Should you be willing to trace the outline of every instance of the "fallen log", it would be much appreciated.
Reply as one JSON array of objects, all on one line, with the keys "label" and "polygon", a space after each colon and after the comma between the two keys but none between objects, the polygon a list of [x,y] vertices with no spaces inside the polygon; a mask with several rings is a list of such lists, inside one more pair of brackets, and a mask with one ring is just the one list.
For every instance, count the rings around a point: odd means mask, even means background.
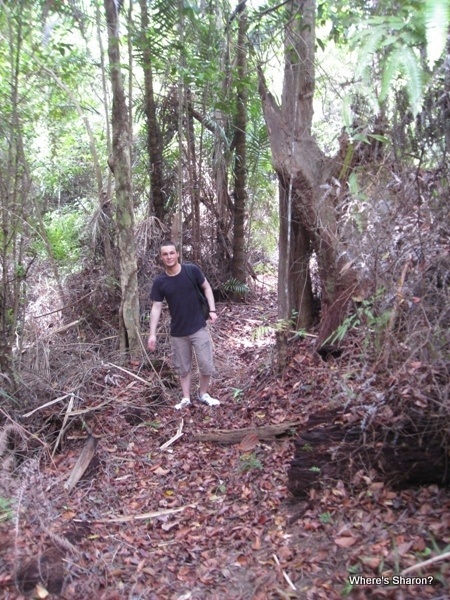
[{"label": "fallen log", "polygon": [[254,435],[260,440],[270,440],[278,436],[285,434],[291,430],[303,424],[305,421],[296,421],[292,422],[285,422],[278,424],[267,425],[257,428],[246,428],[231,430],[222,430],[224,429],[213,430],[203,433],[194,433],[193,438],[198,441],[209,441],[227,444],[233,444],[240,443],[244,438],[250,434]]},{"label": "fallen log", "polygon": [[292,495],[300,499],[307,498],[311,488],[319,485],[329,485],[330,480],[352,482],[356,474],[361,471],[367,473],[374,470],[379,478],[395,489],[436,484],[443,486],[450,486],[450,471],[448,467],[448,453],[442,440],[435,433],[438,429],[437,424],[423,418],[423,422],[406,420],[402,428],[397,424],[397,429],[393,432],[389,423],[373,422],[370,428],[365,431],[354,423],[344,424],[340,410],[331,411],[310,417],[310,422],[313,426],[303,430],[294,442],[294,456],[288,472],[288,488]]}]

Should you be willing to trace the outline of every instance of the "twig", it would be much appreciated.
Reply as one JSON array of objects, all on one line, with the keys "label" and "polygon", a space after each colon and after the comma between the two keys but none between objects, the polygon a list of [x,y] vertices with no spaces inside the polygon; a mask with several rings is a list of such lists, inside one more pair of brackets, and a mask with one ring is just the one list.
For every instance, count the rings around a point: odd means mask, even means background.
[{"label": "twig", "polygon": [[139,376],[128,370],[120,366],[113,363],[107,363],[107,365],[113,368],[116,368],[124,372],[138,380],[149,386],[152,386],[152,383]]},{"label": "twig", "polygon": [[65,431],[65,427],[69,418],[74,402],[74,396],[75,395],[71,394],[71,398],[69,402],[60,432],[59,432],[51,457],[53,458],[58,447],[60,441]]},{"label": "twig", "polygon": [[418,570],[436,562],[450,558],[450,552],[447,552],[440,555],[431,558],[407,568],[401,572],[401,577],[411,572]]},{"label": "twig", "polygon": [[155,511],[147,513],[136,515],[128,515],[107,519],[73,519],[74,522],[101,523],[121,523],[128,522],[136,520],[144,520],[158,517],[176,513],[180,512],[190,507],[195,508],[196,505],[192,504],[171,509],[164,509],[160,511]]},{"label": "twig", "polygon": [[296,591],[296,588],[292,581],[286,572],[281,567],[281,565],[278,558],[276,554],[273,554],[273,557],[278,567],[280,567],[283,576],[288,584],[291,588],[292,590]]},{"label": "twig", "polygon": [[182,432],[184,424],[184,420],[182,418],[176,434],[170,439],[166,442],[160,446],[160,450],[164,450],[167,448],[179,438],[184,434]]},{"label": "twig", "polygon": [[54,335],[61,333],[77,325],[81,322],[81,318],[70,323],[57,328],[53,330],[51,330],[51,332],[45,336],[44,336],[39,340],[46,339],[53,336]]},{"label": "twig", "polygon": [[93,411],[98,410],[109,404],[115,400],[115,398],[110,398],[110,399],[97,405],[85,409],[81,409],[73,411],[72,411],[71,415],[73,416],[77,416],[79,415],[88,413]]},{"label": "twig", "polygon": [[303,337],[307,337],[315,339],[319,338],[318,337],[318,335],[305,332],[295,332],[293,336],[288,339],[288,341],[290,341],[294,339]]},{"label": "twig", "polygon": [[73,391],[68,393],[63,396],[57,398],[42,405],[23,415],[23,418],[27,418],[29,417],[36,412],[54,404],[63,400],[70,396],[73,392]]}]

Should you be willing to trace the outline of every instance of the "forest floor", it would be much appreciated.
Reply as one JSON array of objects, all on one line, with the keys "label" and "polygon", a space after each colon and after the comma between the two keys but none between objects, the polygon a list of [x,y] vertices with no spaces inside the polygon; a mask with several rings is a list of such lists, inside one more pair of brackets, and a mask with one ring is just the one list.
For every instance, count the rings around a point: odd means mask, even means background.
[{"label": "forest floor", "polygon": [[[72,422],[53,457],[54,441],[17,470],[14,511],[8,514],[5,498],[0,513],[0,596],[6,600],[33,598],[121,600],[229,600],[372,598],[411,599],[449,599],[448,560],[442,558],[450,547],[450,492],[435,485],[419,489],[393,490],[372,472],[359,473],[353,482],[331,481],[310,491],[308,499],[297,501],[288,491],[288,471],[294,452],[294,439],[315,412],[337,406],[336,391],[346,374],[346,360],[324,362],[312,352],[312,338],[291,341],[288,365],[281,377],[274,367],[274,335],[269,326],[276,321],[276,296],[266,290],[251,304],[218,304],[219,319],[211,329],[215,350],[217,373],[210,392],[221,400],[220,407],[206,407],[195,403],[179,412],[172,407],[179,401],[179,387],[166,376],[168,359],[164,358],[162,370],[107,364],[91,378],[91,394],[69,408],[58,403],[33,414],[25,424],[59,416],[59,429]],[[233,443],[199,440],[198,434],[275,426],[287,424],[285,434],[265,440],[250,434]],[[86,440],[86,430],[98,439],[96,455],[82,479],[71,491],[64,488]],[[158,358],[168,351],[162,338]],[[430,559],[435,561],[416,569],[418,564]]]}]

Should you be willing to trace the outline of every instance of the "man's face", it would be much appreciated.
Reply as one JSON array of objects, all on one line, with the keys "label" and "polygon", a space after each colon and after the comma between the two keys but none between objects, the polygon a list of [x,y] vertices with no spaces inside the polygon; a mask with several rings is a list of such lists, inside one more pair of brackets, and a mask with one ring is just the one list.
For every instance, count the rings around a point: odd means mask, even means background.
[{"label": "man's face", "polygon": [[169,268],[174,266],[178,263],[179,255],[176,249],[172,244],[168,246],[162,246],[160,252],[161,259],[164,265]]}]

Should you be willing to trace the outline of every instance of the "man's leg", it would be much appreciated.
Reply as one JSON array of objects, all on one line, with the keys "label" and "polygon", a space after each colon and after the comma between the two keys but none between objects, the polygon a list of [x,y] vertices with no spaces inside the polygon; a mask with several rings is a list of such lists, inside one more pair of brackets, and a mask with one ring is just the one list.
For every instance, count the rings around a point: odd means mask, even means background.
[{"label": "man's leg", "polygon": [[208,375],[204,375],[200,374],[199,377],[199,392],[200,396],[201,396],[208,391],[210,383],[211,377]]},{"label": "man's leg", "polygon": [[183,398],[190,398],[190,390],[191,378],[191,374],[189,371],[189,373],[183,376],[180,375],[180,381],[182,390]]},{"label": "man's leg", "polygon": [[220,402],[216,399],[211,397],[207,392],[214,369],[213,359],[212,342],[208,328],[203,328],[191,336],[192,341],[199,369],[199,400],[204,403],[210,406],[220,405]]},{"label": "man's leg", "polygon": [[180,409],[190,404],[190,389],[191,377],[192,355],[191,343],[188,337],[176,338],[172,337],[173,362],[174,366],[180,377],[180,382],[182,390],[182,398],[180,402],[174,406],[176,409]]}]

